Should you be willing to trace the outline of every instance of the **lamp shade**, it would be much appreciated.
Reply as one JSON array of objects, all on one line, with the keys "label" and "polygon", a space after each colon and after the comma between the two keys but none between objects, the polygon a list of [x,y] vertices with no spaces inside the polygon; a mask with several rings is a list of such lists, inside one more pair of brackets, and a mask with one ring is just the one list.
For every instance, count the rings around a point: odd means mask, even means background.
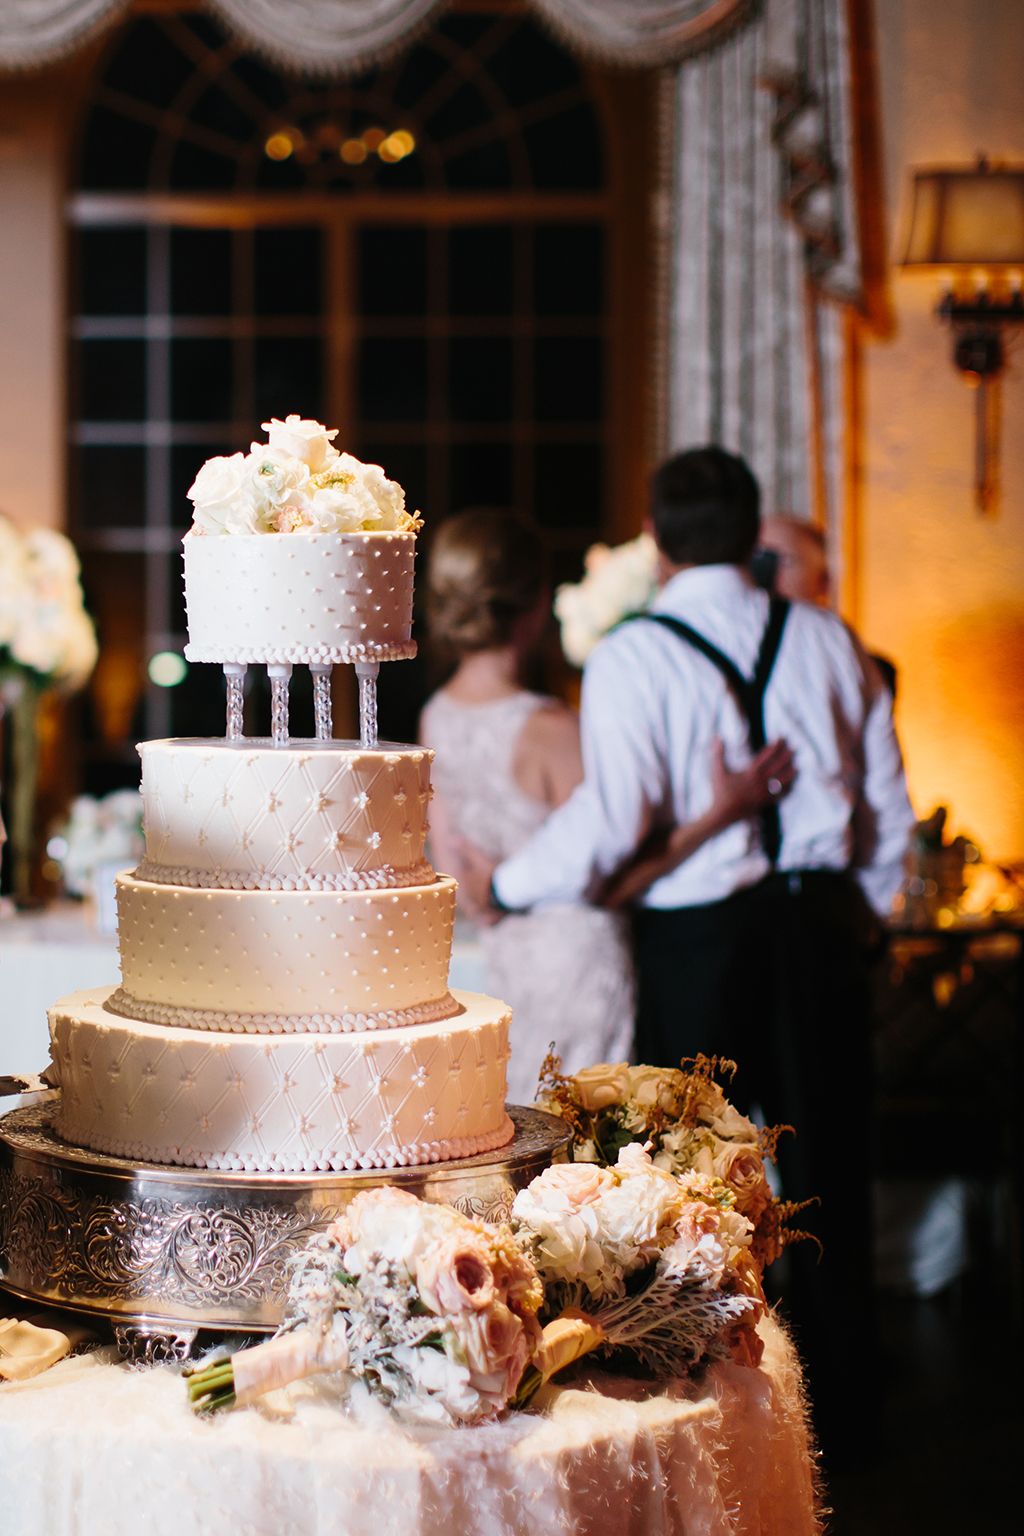
[{"label": "lamp shade", "polygon": [[989,169],[981,165],[971,170],[926,170],[915,174],[913,208],[903,265],[1024,265],[1024,170]]}]

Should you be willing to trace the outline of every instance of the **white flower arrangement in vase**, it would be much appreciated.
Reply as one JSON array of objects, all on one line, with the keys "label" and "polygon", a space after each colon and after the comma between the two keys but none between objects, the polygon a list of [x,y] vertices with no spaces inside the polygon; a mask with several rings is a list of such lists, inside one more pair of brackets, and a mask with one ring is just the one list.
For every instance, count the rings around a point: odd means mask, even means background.
[{"label": "white flower arrangement in vase", "polygon": [[568,660],[575,666],[582,667],[599,640],[626,617],[645,611],[657,590],[657,545],[649,534],[643,533],[636,538],[616,547],[594,544],[585,555],[585,575],[579,583],[565,583],[557,589],[553,610],[560,622],[562,648]]},{"label": "white flower arrangement in vase", "polygon": [[29,895],[38,761],[38,713],[40,697],[49,689],[73,692],[85,684],[99,656],[95,631],[84,605],[78,558],[70,541],[56,530],[40,527],[21,531],[10,519],[0,514],[0,710],[10,713],[13,724],[13,780],[10,796],[10,837],[14,859],[15,896],[24,899]]}]

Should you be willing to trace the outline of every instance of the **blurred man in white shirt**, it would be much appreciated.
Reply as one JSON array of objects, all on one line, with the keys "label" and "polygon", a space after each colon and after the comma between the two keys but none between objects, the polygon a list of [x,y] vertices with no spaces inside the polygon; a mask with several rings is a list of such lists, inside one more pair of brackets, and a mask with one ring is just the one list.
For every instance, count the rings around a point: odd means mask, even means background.
[{"label": "blurred man in white shirt", "polygon": [[728,766],[742,769],[766,743],[785,741],[796,765],[794,782],[770,781],[777,801],[761,814],[729,825],[649,886],[635,911],[638,982],[637,1060],[671,1067],[700,1050],[737,1059],[736,1098],[760,1105],[767,1119],[795,1125],[798,1136],[784,1139],[780,1165],[788,1199],[822,1198],[819,1215],[800,1218],[824,1244],[823,1262],[809,1243],[794,1252],[794,1310],[820,1412],[819,1427],[835,1447],[861,1411],[861,1393],[839,1385],[850,1349],[869,1338],[870,1248],[867,1127],[871,1087],[867,978],[862,941],[871,913],[886,914],[899,884],[913,818],[893,725],[891,696],[855,636],[835,615],[813,604],[771,600],[746,573],[759,531],[759,490],[745,463],[716,447],[679,454],[653,477],[650,517],[661,554],[663,584],[649,615],[621,625],[598,645],[587,664],[580,707],[585,780],[521,851],[493,870],[492,903],[500,910],[539,907],[548,902],[596,898],[654,828],[696,824],[712,802],[715,741],[723,741]]}]

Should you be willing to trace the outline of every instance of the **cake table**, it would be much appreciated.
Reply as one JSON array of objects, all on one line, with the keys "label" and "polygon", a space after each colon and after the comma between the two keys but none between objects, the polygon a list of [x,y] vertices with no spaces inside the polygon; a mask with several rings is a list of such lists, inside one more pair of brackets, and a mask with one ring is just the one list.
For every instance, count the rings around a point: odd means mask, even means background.
[{"label": "cake table", "polygon": [[760,1369],[717,1363],[697,1380],[642,1385],[594,1373],[586,1383],[544,1389],[535,1412],[510,1414],[498,1424],[463,1430],[402,1428],[379,1406],[369,1402],[361,1422],[337,1409],[328,1384],[311,1381],[266,1397],[260,1406],[200,1421],[191,1414],[178,1370],[166,1365],[140,1370],[117,1363],[113,1349],[71,1358],[29,1381],[0,1386],[0,1509],[10,1536],[300,1536],[610,1536],[816,1536],[814,1489],[796,1357],[782,1329],[770,1317],[760,1324],[766,1347]]}]

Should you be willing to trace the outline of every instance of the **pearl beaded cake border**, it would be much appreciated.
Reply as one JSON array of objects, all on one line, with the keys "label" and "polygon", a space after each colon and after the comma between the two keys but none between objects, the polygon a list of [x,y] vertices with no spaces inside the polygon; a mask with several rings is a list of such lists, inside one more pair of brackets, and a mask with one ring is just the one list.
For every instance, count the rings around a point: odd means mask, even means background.
[{"label": "pearl beaded cake border", "polygon": [[134,878],[151,883],[197,889],[280,891],[325,891],[348,892],[403,888],[432,884],[437,877],[433,867],[426,861],[399,871],[392,866],[340,875],[303,873],[276,875],[251,872],[218,870],[195,870],[187,867],[165,866],[146,860],[134,872]]},{"label": "pearl beaded cake border", "polygon": [[403,1009],[369,1012],[290,1014],[254,1014],[183,1008],[139,1000],[119,987],[103,1002],[105,1008],[121,1017],[152,1024],[214,1032],[258,1034],[335,1034],[385,1030],[439,1021],[452,1017],[461,1011],[461,1006],[449,991],[441,998]]},{"label": "pearl beaded cake border", "polygon": [[189,662],[278,663],[347,663],[412,659],[417,655],[417,643],[413,640],[401,641],[365,641],[338,645],[293,643],[286,645],[258,645],[254,646],[186,644],[184,654]]},{"label": "pearl beaded cake border", "polygon": [[59,1111],[53,1124],[57,1134],[72,1145],[83,1146],[106,1155],[151,1164],[203,1168],[223,1172],[277,1173],[337,1172],[419,1166],[465,1158],[494,1150],[507,1144],[515,1136],[515,1126],[506,1112],[497,1130],[473,1137],[443,1138],[434,1142],[383,1148],[360,1154],[344,1154],[331,1149],[304,1157],[284,1156],[273,1158],[226,1153],[202,1153],[190,1148],[153,1147],[143,1142],[123,1140],[65,1127],[65,1116]]}]

